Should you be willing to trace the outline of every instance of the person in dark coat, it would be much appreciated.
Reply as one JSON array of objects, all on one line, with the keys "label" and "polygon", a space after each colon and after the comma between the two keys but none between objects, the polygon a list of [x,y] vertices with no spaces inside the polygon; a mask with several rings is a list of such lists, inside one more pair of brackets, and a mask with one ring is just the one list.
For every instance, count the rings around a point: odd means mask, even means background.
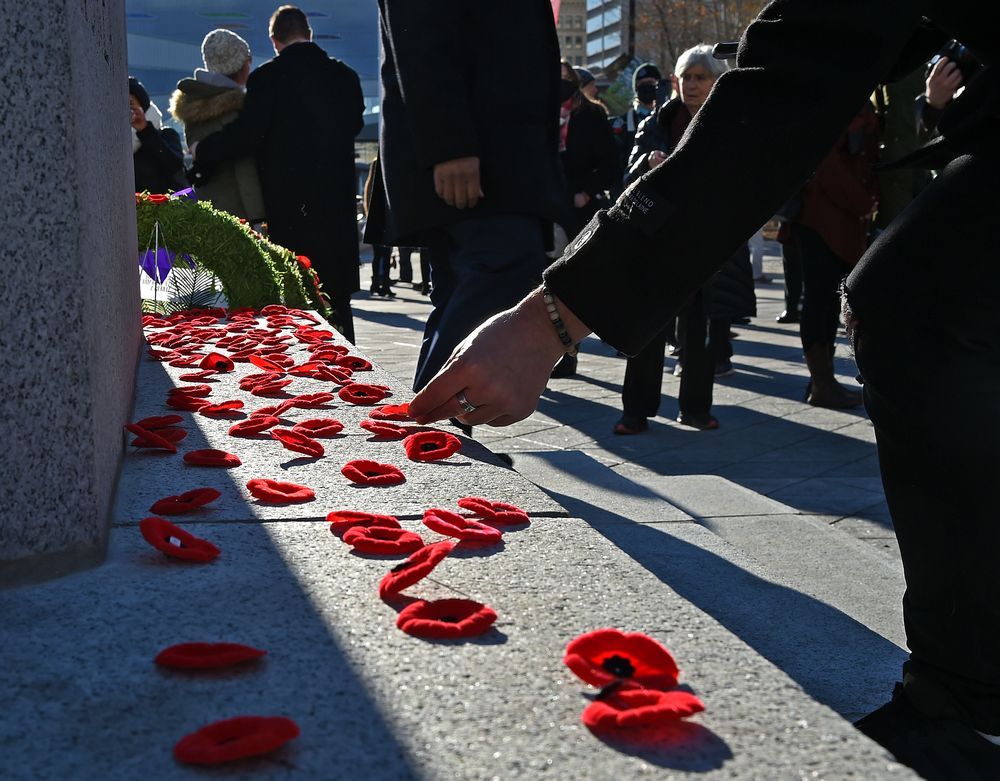
[{"label": "person in dark coat", "polygon": [[[1000,114],[1000,45],[993,6],[970,0],[918,3],[897,0],[786,0],[769,4],[740,40],[736,67],[722,76],[670,159],[633,184],[610,210],[599,213],[544,277],[544,286],[479,329],[409,407],[418,424],[456,415],[469,424],[511,424],[532,413],[551,367],[569,344],[594,331],[614,348],[633,355],[658,333],[689,296],[808,179],[877,84],[912,71],[954,37],[966,43],[984,67],[950,104],[938,127],[955,157],[874,242],[845,281],[846,314],[861,375],[866,408],[874,425],[885,492],[899,544],[906,584],[903,608],[909,658],[890,702],[859,721],[857,726],[928,780],[1000,779],[1000,526],[997,522],[996,465],[1000,459],[1000,262],[997,118]],[[705,209],[724,185],[726,209]],[[481,408],[466,413],[458,394],[474,399]]]},{"label": "person in dark coat", "polygon": [[[567,224],[569,208],[559,164],[559,50],[551,6],[542,0],[483,0],[471,4],[448,0],[379,0],[382,39],[381,174],[374,189],[365,240],[380,245],[428,248],[431,261],[432,303],[413,385],[421,389],[441,367],[454,347],[485,319],[514,303],[539,282],[552,223]],[[518,57],[506,60],[499,55],[509,49],[509,30],[518,30]]]},{"label": "person in dark coat", "polygon": [[[183,173],[183,154],[179,135],[172,128],[160,128],[159,110],[152,106],[148,93],[139,81],[130,76],[128,83],[131,125],[134,131],[133,152],[135,191],[162,194],[172,190],[183,189],[186,185]],[[148,114],[153,114],[154,120],[150,120]]]},{"label": "person in dark coat", "polygon": [[271,17],[269,31],[277,56],[254,70],[247,82],[246,100],[238,118],[191,148],[199,167],[254,154],[258,163],[270,240],[310,259],[332,303],[334,322],[351,342],[355,341],[350,296],[360,288],[354,148],[354,139],[363,127],[364,100],[357,73],[312,42],[312,31],[303,12],[292,6],[283,6]]},{"label": "person in dark coat", "polygon": [[654,112],[657,106],[657,98],[662,80],[662,76],[658,68],[650,61],[637,67],[631,76],[634,96],[631,106],[623,114],[613,117],[610,121],[613,134],[618,150],[618,170],[616,187],[612,194],[616,198],[620,195],[622,182],[628,171],[630,158],[639,125]]}]

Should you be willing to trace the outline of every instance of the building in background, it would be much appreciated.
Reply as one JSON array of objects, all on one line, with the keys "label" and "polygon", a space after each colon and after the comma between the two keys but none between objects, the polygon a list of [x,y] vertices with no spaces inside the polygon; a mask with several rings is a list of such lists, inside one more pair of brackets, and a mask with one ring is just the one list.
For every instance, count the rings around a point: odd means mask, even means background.
[{"label": "building in background", "polygon": [[585,67],[587,63],[587,0],[561,0],[557,23],[557,29],[561,55],[573,65]]},{"label": "building in background", "polygon": [[589,69],[607,72],[614,63],[624,63],[632,59],[635,48],[635,31],[634,24],[636,0],[586,0],[586,64]]}]

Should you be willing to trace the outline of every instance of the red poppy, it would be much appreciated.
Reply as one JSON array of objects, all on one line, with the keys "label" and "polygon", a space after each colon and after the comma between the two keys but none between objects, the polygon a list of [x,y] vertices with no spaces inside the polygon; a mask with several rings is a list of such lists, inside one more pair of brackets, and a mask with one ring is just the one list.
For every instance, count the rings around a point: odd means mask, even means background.
[{"label": "red poppy", "polygon": [[169,396],[166,402],[167,406],[174,409],[189,411],[197,411],[203,406],[209,403],[203,399],[181,395]]},{"label": "red poppy", "polygon": [[376,514],[360,511],[344,510],[330,512],[325,518],[331,523],[331,532],[338,535],[342,534],[347,530],[354,527],[361,527],[380,526],[392,528],[401,528],[397,519],[393,516]]},{"label": "red poppy", "polygon": [[315,493],[309,487],[293,483],[260,478],[249,480],[246,486],[251,495],[262,502],[273,504],[296,503],[310,501],[315,498]]},{"label": "red poppy", "polygon": [[182,763],[200,765],[214,765],[273,752],[300,734],[299,728],[293,720],[283,717],[241,716],[212,723],[183,737],[174,747],[174,757]]},{"label": "red poppy", "polygon": [[323,342],[308,345],[305,349],[317,356],[321,353],[331,353],[336,357],[349,354],[349,349],[343,345],[331,344]]},{"label": "red poppy", "polygon": [[162,194],[151,194],[146,196],[146,200],[151,203],[158,204],[166,203],[169,199],[168,195]]},{"label": "red poppy", "polygon": [[294,366],[294,360],[292,357],[282,354],[282,350],[289,349],[284,344],[280,347],[270,348],[258,357],[278,366],[283,371]]},{"label": "red poppy", "polygon": [[179,375],[179,380],[187,382],[196,382],[208,379],[214,375],[216,371],[209,369],[205,369],[194,372],[187,373]]},{"label": "red poppy", "polygon": [[225,468],[232,468],[240,466],[242,462],[236,455],[217,449],[203,449],[187,452],[183,458],[185,463],[196,466],[220,467]]},{"label": "red poppy", "polygon": [[254,413],[246,419],[236,423],[228,429],[228,435],[236,437],[250,437],[260,433],[280,423],[280,419],[274,416],[262,415]]},{"label": "red poppy", "polygon": [[321,408],[330,402],[334,399],[334,394],[327,392],[319,392],[308,394],[301,394],[293,397],[287,400],[292,406],[305,409],[314,409]]},{"label": "red poppy", "polygon": [[179,396],[189,398],[203,398],[212,394],[212,387],[207,384],[200,384],[198,385],[172,387],[168,392],[168,397],[174,397]]},{"label": "red poppy", "polygon": [[345,355],[335,360],[336,365],[350,369],[353,371],[370,371],[373,365],[365,359],[358,356]]},{"label": "red poppy", "polygon": [[127,430],[137,435],[142,444],[137,446],[152,448],[162,449],[172,453],[177,453],[177,448],[170,440],[156,432],[148,430],[136,424],[130,423],[124,425]]},{"label": "red poppy", "polygon": [[304,454],[314,458],[322,457],[325,453],[323,445],[311,437],[289,429],[274,428],[270,432],[271,437],[281,443],[286,449]]},{"label": "red poppy", "polygon": [[235,370],[234,362],[228,357],[217,352],[211,352],[201,361],[200,365],[202,369],[210,369],[219,372],[231,372]]},{"label": "red poppy", "polygon": [[213,488],[205,487],[191,490],[180,495],[166,497],[155,502],[150,508],[150,512],[160,515],[175,515],[187,513],[210,503],[221,496],[220,492]]},{"label": "red poppy", "polygon": [[159,350],[151,347],[147,352],[150,359],[154,361],[163,362],[173,360],[179,356],[175,351],[167,350]]},{"label": "red poppy", "polygon": [[459,507],[473,512],[488,522],[500,525],[528,524],[531,520],[525,511],[509,503],[489,500],[481,497],[462,497],[457,502]]},{"label": "red poppy", "polygon": [[268,304],[261,308],[259,311],[261,315],[266,315],[283,314],[287,312],[288,308],[281,304]]},{"label": "red poppy", "polygon": [[211,669],[227,667],[257,659],[267,654],[267,651],[236,643],[206,643],[196,642],[177,644],[163,649],[154,657],[154,662],[161,666],[179,669]]},{"label": "red poppy", "polygon": [[259,416],[270,416],[279,417],[293,407],[286,401],[278,405],[261,407],[250,414],[250,417]]},{"label": "red poppy", "polygon": [[376,420],[387,420],[402,421],[411,420],[409,413],[409,403],[381,406],[374,409],[369,412],[369,417]]},{"label": "red poppy", "polygon": [[294,308],[289,310],[289,313],[298,318],[316,324],[320,322],[317,318],[306,311]]},{"label": "red poppy", "polygon": [[178,415],[166,415],[162,416],[151,416],[138,421],[135,424],[149,431],[170,427],[176,424],[183,422],[184,418]]},{"label": "red poppy", "polygon": [[257,355],[257,350],[256,343],[252,346],[231,352],[230,358],[235,362],[240,362],[244,363],[249,362],[251,357]]},{"label": "red poppy", "polygon": [[312,268],[310,259],[304,255],[296,255],[295,259],[303,268],[308,269]]},{"label": "red poppy", "polygon": [[393,425],[390,423],[378,420],[366,419],[359,422],[359,426],[367,430],[380,437],[392,439],[401,439],[409,435],[409,431],[407,428]]},{"label": "red poppy", "polygon": [[444,535],[454,537],[461,540],[490,544],[498,542],[503,538],[500,531],[475,520],[466,518],[450,511],[438,508],[432,508],[424,511],[423,523],[432,530]]},{"label": "red poppy", "polygon": [[[154,430],[154,433],[174,444],[176,444],[186,438],[188,432],[182,428],[174,427],[168,427]],[[160,445],[137,436],[132,442],[131,445],[139,448],[151,448],[160,447]]]},{"label": "red poppy", "polygon": [[683,690],[665,691],[641,688],[618,688],[610,693],[599,697],[584,709],[581,720],[590,729],[631,728],[650,726],[678,720],[705,710],[705,706],[697,696]]},{"label": "red poppy", "polygon": [[418,432],[410,435],[402,441],[407,455],[411,460],[424,462],[444,459],[449,457],[461,449],[462,443],[455,435],[436,430]]},{"label": "red poppy", "polygon": [[325,366],[321,361],[308,361],[293,367],[288,370],[288,373],[294,376],[312,378],[317,370]]},{"label": "red poppy", "polygon": [[284,367],[274,361],[257,354],[251,354],[248,358],[249,362],[258,367],[264,369],[269,372],[282,373],[284,372]]},{"label": "red poppy", "polygon": [[196,365],[200,362],[203,356],[199,354],[194,354],[174,359],[168,362],[168,365],[172,367],[184,367]]},{"label": "red poppy", "polygon": [[340,388],[338,395],[343,400],[358,405],[369,405],[377,403],[389,395],[388,391],[382,386],[360,383],[351,383]]},{"label": "red poppy", "polygon": [[211,404],[206,404],[198,409],[200,415],[223,415],[235,412],[243,408],[244,402],[240,400],[228,400],[219,403]]},{"label": "red poppy", "polygon": [[143,519],[139,525],[142,536],[149,544],[169,557],[191,562],[206,563],[218,557],[220,552],[216,546],[206,540],[198,538],[181,528],[162,518],[153,516]]},{"label": "red poppy", "polygon": [[314,379],[330,381],[340,385],[350,384],[352,381],[352,372],[348,369],[328,367],[324,365],[314,370],[312,376]]},{"label": "red poppy", "polygon": [[677,685],[679,670],[671,653],[659,642],[641,633],[626,634],[616,629],[600,629],[578,636],[567,645],[564,662],[576,675],[589,684],[602,687],[614,682],[623,680],[633,682],[647,688],[670,689]]},{"label": "red poppy", "polygon": [[498,617],[495,611],[484,604],[468,599],[451,598],[432,601],[418,600],[406,606],[397,617],[397,627],[408,634],[420,637],[442,639],[453,639],[480,635],[488,631]]},{"label": "red poppy", "polygon": [[342,423],[336,419],[326,418],[319,418],[301,421],[293,426],[291,431],[305,435],[314,438],[332,438],[341,432],[344,427]]},{"label": "red poppy", "polygon": [[411,553],[424,547],[424,541],[418,534],[399,528],[377,525],[372,525],[367,527],[356,525],[344,531],[342,539],[356,550],[363,553],[379,555],[390,555]]},{"label": "red poppy", "polygon": [[282,392],[284,388],[291,384],[293,380],[289,379],[283,379],[270,382],[258,383],[250,390],[251,394],[260,397],[271,396]]},{"label": "red poppy", "polygon": [[349,480],[357,484],[371,486],[388,486],[400,484],[405,481],[405,476],[399,468],[393,465],[379,463],[371,460],[363,459],[357,459],[349,462],[343,466],[341,472]]},{"label": "red poppy", "polygon": [[379,585],[379,596],[384,600],[397,595],[405,589],[421,580],[433,570],[453,549],[456,543],[449,540],[439,542],[425,546],[414,553],[384,576]]},{"label": "red poppy", "polygon": [[251,390],[259,384],[273,382],[282,379],[285,375],[282,373],[276,373],[268,372],[266,373],[257,373],[246,375],[239,380],[240,387],[244,390]]}]

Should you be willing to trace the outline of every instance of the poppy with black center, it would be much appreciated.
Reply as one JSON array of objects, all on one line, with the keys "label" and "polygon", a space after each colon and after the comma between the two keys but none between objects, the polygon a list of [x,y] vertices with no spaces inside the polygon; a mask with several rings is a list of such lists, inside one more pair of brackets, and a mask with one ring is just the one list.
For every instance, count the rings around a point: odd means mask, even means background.
[{"label": "poppy with black center", "polygon": [[641,633],[626,634],[616,629],[600,629],[577,637],[567,645],[564,662],[575,674],[587,683],[597,686],[605,686],[617,680],[626,680],[648,688],[669,689],[677,685],[679,670],[673,657],[665,647],[655,640]]},{"label": "poppy with black center", "polygon": [[462,446],[461,440],[449,433],[435,430],[430,431],[421,431],[410,435],[403,440],[403,445],[407,455],[412,460],[425,462],[446,459],[460,450]]},{"label": "poppy with black center", "polygon": [[405,476],[399,468],[390,464],[385,464],[365,459],[358,459],[348,462],[341,470],[342,474],[353,483],[372,486],[388,486],[400,484],[405,481]]}]

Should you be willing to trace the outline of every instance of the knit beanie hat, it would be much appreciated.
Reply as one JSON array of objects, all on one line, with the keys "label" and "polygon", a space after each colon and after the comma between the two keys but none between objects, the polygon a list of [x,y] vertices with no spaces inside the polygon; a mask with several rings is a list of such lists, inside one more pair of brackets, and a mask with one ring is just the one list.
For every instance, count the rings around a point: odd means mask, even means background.
[{"label": "knit beanie hat", "polygon": [[251,51],[249,45],[242,37],[226,29],[217,29],[212,31],[204,38],[201,49],[205,66],[208,71],[227,76],[237,73],[251,56]]},{"label": "knit beanie hat", "polygon": [[642,64],[634,71],[632,81],[634,91],[639,80],[647,78],[654,78],[658,81],[662,81],[662,76],[659,70],[653,63],[648,62]]},{"label": "knit beanie hat", "polygon": [[134,95],[139,102],[144,112],[149,109],[151,101],[147,92],[141,83],[133,77],[129,77],[128,82],[128,90],[130,95]]},{"label": "knit beanie hat", "polygon": [[582,67],[575,66],[573,69],[579,78],[580,86],[582,88],[595,81],[595,78],[591,71]]}]

